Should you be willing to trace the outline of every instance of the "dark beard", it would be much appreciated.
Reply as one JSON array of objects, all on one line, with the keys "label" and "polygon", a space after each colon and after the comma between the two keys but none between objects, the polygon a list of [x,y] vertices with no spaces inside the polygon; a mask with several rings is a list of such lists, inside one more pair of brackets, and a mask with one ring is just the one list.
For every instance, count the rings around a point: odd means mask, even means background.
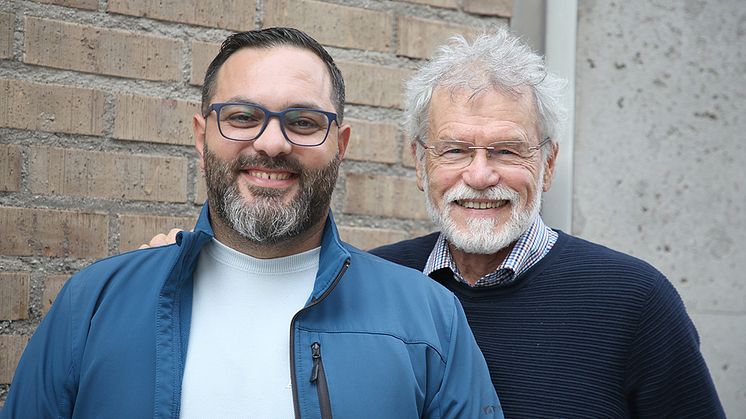
[{"label": "dark beard", "polygon": [[[263,154],[259,154],[239,156],[231,161],[223,161],[212,153],[205,144],[204,156],[206,185],[211,216],[217,217],[241,236],[253,244],[274,245],[294,238],[307,231],[327,215],[341,160],[338,154],[326,167],[311,171],[306,169],[298,161],[287,156],[269,157]],[[285,191],[246,185],[254,198],[254,202],[246,202],[239,192],[236,181],[242,167],[255,166],[267,168],[288,170],[299,174],[299,190],[296,197],[288,204],[281,202]]]}]

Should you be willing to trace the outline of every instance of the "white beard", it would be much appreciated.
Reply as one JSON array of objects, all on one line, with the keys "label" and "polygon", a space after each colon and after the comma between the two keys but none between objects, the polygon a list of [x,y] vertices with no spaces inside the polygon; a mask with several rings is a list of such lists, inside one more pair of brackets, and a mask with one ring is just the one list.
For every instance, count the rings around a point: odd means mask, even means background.
[{"label": "white beard", "polygon": [[[430,199],[427,174],[424,178],[427,211],[431,219],[439,228],[449,242],[463,252],[475,254],[494,254],[515,242],[531,225],[539,216],[541,205],[541,192],[543,188],[543,169],[538,177],[536,195],[530,206],[524,210],[520,209],[520,196],[515,190],[498,184],[483,191],[476,190],[461,182],[447,190],[443,199],[444,208],[441,212]],[[495,219],[480,218],[468,220],[466,230],[460,229],[455,221],[451,216],[451,209],[454,202],[460,199],[474,199],[507,200],[512,209],[510,219],[502,225]]]}]

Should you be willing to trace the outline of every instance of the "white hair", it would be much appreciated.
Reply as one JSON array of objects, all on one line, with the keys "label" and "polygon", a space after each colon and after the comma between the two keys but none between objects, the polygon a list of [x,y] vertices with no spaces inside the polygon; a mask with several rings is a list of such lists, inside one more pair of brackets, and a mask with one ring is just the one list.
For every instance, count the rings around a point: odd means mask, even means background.
[{"label": "white hair", "polygon": [[[405,103],[405,130],[414,144],[418,138],[426,142],[430,104],[434,90],[438,87],[452,89],[467,89],[473,92],[472,97],[481,92],[492,88],[511,94],[519,94],[522,88],[528,87],[532,93],[535,102],[540,141],[548,137],[555,143],[560,124],[566,119],[566,111],[560,100],[566,81],[546,69],[543,58],[535,53],[518,38],[510,34],[506,28],[500,28],[495,33],[479,35],[471,44],[462,36],[458,35],[451,38],[448,43],[440,47],[432,59],[421,68],[406,84]],[[422,148],[418,145],[418,158],[422,159]],[[550,149],[552,144],[547,144],[544,150]]]}]

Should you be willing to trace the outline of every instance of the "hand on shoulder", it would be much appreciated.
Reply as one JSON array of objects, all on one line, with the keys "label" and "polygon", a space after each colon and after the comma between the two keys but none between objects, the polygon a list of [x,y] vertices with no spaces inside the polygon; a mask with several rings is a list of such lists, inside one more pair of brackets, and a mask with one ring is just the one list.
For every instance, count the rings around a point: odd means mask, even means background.
[{"label": "hand on shoulder", "polygon": [[171,244],[175,243],[176,239],[176,234],[184,230],[175,228],[172,229],[166,234],[161,233],[151,238],[149,242],[140,246],[139,249],[143,249],[153,247],[157,247]]}]

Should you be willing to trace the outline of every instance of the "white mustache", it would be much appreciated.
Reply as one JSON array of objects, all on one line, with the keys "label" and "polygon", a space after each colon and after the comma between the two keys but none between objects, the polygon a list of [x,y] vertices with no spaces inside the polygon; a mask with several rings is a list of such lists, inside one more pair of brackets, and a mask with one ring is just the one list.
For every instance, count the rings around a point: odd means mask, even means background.
[{"label": "white mustache", "polygon": [[520,195],[513,189],[500,185],[496,185],[484,190],[477,190],[470,187],[463,183],[460,183],[447,190],[444,198],[446,202],[453,202],[458,200],[469,199],[498,200],[506,200],[514,204],[518,204],[520,200]]}]

